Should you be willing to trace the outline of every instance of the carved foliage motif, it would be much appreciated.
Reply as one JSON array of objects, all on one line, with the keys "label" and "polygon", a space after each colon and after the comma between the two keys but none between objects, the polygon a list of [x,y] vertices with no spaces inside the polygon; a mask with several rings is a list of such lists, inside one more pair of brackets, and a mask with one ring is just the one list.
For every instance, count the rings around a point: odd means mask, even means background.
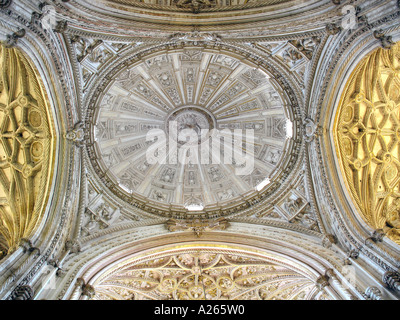
[{"label": "carved foliage motif", "polygon": [[378,49],[368,56],[358,67],[355,72],[349,80],[339,109],[335,126],[336,146],[341,165],[343,176],[345,177],[348,189],[364,219],[374,229],[383,229],[391,239],[400,244],[400,192],[399,188],[400,174],[400,124],[399,120],[400,112],[400,45],[398,44],[390,50]]},{"label": "carved foliage motif", "polygon": [[98,284],[94,285],[96,294],[92,299],[97,300],[220,300],[224,299],[231,300],[304,300],[316,298],[319,292],[314,281],[287,267],[278,265],[255,257],[226,252],[224,253],[205,250],[187,250],[178,254],[160,255],[144,261],[129,263],[107,274],[102,276]]},{"label": "carved foliage motif", "polygon": [[37,74],[21,52],[17,49],[0,46],[0,182],[0,250],[5,254],[12,252],[17,248],[21,239],[30,237],[42,219],[46,200],[49,181],[51,176],[52,152],[54,142],[53,131],[45,95],[42,90]]}]

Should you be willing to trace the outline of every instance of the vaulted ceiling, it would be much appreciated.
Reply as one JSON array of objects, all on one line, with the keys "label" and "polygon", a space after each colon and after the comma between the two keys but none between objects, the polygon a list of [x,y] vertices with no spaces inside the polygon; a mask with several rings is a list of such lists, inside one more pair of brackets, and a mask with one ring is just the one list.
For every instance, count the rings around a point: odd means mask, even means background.
[{"label": "vaulted ceiling", "polygon": [[[1,30],[0,133],[0,202],[1,298],[10,299],[26,295],[37,298],[66,299],[361,299],[395,298],[400,256],[399,247],[398,185],[400,173],[398,140],[399,70],[400,10],[396,1],[366,1],[357,5],[351,1],[281,0],[248,1],[244,0],[95,0],[54,1],[50,4],[6,0],[0,3],[3,30]],[[222,146],[216,153],[211,144],[193,157],[193,150],[206,144],[197,142],[210,137]],[[240,157],[226,158],[235,146],[254,161],[249,164]],[[186,131],[195,132],[195,142],[187,140]],[[175,142],[185,152],[181,154],[170,146]],[[254,138],[246,141],[246,134],[254,133]]]}]

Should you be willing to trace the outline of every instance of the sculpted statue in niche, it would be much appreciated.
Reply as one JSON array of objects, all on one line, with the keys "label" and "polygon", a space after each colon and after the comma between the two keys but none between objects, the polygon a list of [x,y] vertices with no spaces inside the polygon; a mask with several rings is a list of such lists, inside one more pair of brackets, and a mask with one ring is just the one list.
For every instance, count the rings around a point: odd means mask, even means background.
[{"label": "sculpted statue in niche", "polygon": [[106,50],[99,48],[89,54],[88,59],[90,61],[94,63],[104,64],[102,63],[104,63],[114,55],[110,52]]},{"label": "sculpted statue in niche", "polygon": [[283,206],[286,211],[292,216],[294,216],[300,209],[303,203],[302,199],[300,198],[292,199],[291,197],[287,197],[285,201]]},{"label": "sculpted statue in niche", "polygon": [[300,53],[300,52],[293,48],[289,48],[283,52],[282,56],[285,62],[289,64],[290,66],[294,66],[299,60],[303,59],[303,57]]}]

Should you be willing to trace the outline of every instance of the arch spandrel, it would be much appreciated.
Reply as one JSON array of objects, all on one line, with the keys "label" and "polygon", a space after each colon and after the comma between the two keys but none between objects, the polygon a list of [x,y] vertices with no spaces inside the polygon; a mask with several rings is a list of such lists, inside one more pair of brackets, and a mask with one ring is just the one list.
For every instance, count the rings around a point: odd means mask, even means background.
[{"label": "arch spandrel", "polygon": [[346,187],[354,203],[362,217],[369,226],[375,230],[382,229],[390,239],[400,245],[400,194],[399,190],[400,172],[400,146],[399,142],[400,122],[400,46],[398,42],[393,48],[386,50],[381,48],[372,52],[358,65],[346,84],[336,116],[334,128],[334,136],[337,155],[340,163],[341,171]]}]

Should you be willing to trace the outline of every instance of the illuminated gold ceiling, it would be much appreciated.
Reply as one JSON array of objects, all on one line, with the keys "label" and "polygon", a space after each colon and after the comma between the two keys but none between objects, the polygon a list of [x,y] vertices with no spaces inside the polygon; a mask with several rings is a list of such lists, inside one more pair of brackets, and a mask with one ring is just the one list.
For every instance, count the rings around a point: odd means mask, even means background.
[{"label": "illuminated gold ceiling", "polygon": [[400,44],[396,44],[391,50],[379,49],[368,55],[357,67],[347,83],[337,114],[334,130],[335,142],[343,176],[347,187],[358,210],[366,222],[374,229],[383,229],[392,240],[400,244],[400,101]]},{"label": "illuminated gold ceiling", "polygon": [[41,85],[40,77],[21,51],[15,48],[10,48],[0,45],[0,174],[0,251],[6,254],[15,250],[23,238],[29,239],[40,223],[44,213],[52,171],[54,144],[54,128],[49,111],[48,101]]}]

